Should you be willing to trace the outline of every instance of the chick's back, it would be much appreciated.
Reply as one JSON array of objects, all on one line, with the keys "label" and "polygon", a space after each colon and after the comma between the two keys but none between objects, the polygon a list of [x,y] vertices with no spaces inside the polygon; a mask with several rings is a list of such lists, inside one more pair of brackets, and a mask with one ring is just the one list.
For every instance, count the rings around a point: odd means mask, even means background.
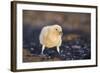
[{"label": "chick's back", "polygon": [[48,32],[48,28],[50,27],[46,26],[44,27],[43,27],[40,33],[39,40],[40,40],[40,44],[43,45],[45,44],[43,43],[47,40],[46,39]]}]

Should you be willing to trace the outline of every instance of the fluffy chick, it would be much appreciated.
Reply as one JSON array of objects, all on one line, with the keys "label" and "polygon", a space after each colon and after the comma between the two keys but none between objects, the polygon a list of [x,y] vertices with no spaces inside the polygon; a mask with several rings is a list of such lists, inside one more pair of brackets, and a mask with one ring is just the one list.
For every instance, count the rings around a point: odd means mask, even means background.
[{"label": "fluffy chick", "polygon": [[47,26],[43,27],[42,29],[39,37],[40,43],[42,46],[42,52],[41,52],[43,55],[43,52],[45,48],[45,47],[50,48],[57,47],[57,51],[59,52],[60,48],[59,47],[61,46],[62,42],[62,30],[61,26],[60,26],[56,24],[55,25]]}]

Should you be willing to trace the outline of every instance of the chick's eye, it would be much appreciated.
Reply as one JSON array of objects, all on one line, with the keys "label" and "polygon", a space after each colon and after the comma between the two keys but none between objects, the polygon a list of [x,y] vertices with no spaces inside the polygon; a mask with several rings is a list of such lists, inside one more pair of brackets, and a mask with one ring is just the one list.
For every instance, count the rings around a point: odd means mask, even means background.
[{"label": "chick's eye", "polygon": [[56,30],[57,30],[57,29],[56,28]]}]

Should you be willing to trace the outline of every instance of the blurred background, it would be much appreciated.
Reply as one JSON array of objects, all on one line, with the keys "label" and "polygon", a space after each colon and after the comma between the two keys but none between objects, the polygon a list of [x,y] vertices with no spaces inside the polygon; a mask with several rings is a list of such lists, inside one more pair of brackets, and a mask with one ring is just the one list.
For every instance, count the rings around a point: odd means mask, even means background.
[{"label": "blurred background", "polygon": [[[91,57],[91,26],[91,14],[87,13],[83,13],[67,12],[58,12],[42,11],[25,10],[23,10],[23,62],[30,62],[47,61],[51,61],[68,60],[77,60],[90,59]],[[41,49],[42,47],[39,42],[39,35],[41,30],[44,26],[51,25],[55,25],[53,24],[57,24],[61,26],[63,30],[63,35],[62,40],[63,40],[62,44],[60,48],[60,52],[59,54],[54,46],[55,49],[51,49],[47,48],[44,50],[44,55],[41,55]]]}]

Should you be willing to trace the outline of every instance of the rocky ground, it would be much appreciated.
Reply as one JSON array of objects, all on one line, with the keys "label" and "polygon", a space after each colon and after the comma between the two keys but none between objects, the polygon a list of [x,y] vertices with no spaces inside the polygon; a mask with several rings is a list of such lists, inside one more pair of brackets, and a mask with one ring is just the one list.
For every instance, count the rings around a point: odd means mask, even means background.
[{"label": "rocky ground", "polygon": [[91,57],[91,52],[90,41],[87,37],[87,40],[85,36],[85,40],[84,38],[80,38],[79,40],[79,38],[75,40],[70,40],[66,42],[63,41],[63,42],[60,48],[60,52],[58,53],[56,49],[56,47],[52,48],[45,48],[44,53],[43,51],[44,55],[41,55],[41,47],[43,46],[33,43],[31,43],[31,46],[23,49],[23,62],[33,62],[48,61],[53,61],[68,60],[79,60],[90,59]]},{"label": "rocky ground", "polygon": [[27,49],[24,49],[23,52],[23,62],[33,62],[46,61],[57,61],[61,60],[61,59],[57,57],[51,58],[48,57],[44,55],[34,55],[30,53]]}]

